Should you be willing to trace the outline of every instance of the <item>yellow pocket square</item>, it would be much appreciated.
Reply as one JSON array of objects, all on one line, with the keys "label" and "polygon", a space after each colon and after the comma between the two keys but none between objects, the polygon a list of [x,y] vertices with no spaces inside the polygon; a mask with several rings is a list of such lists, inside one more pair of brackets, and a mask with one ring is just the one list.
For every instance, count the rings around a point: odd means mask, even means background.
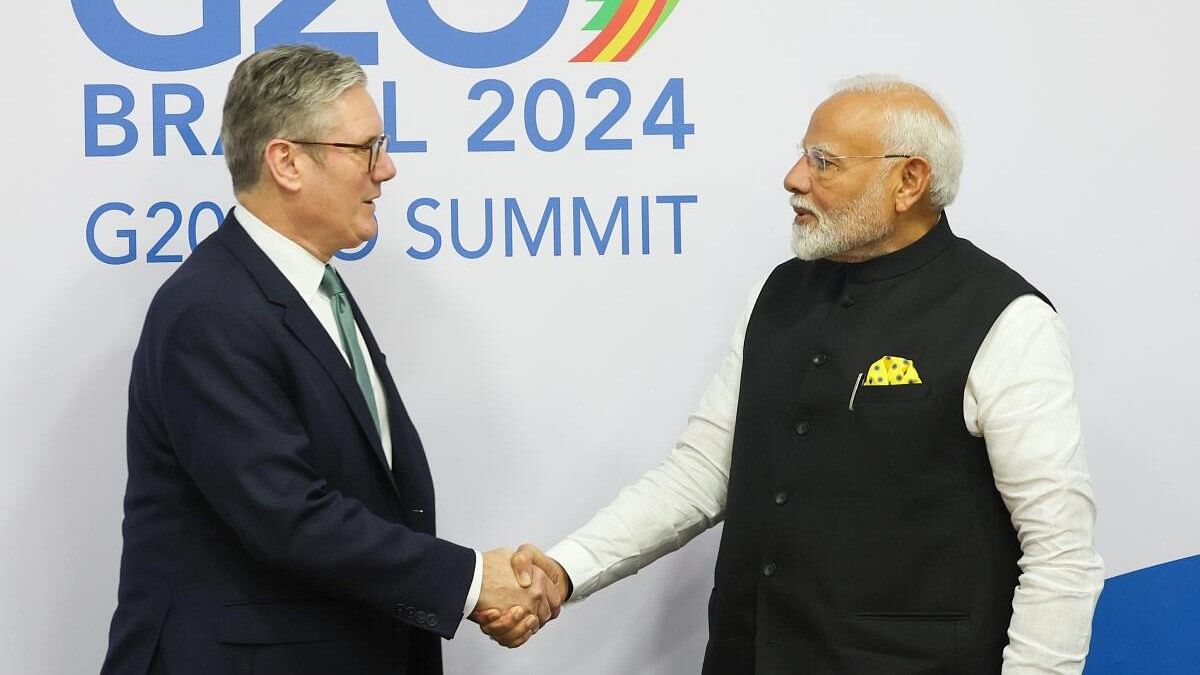
[{"label": "yellow pocket square", "polygon": [[897,356],[884,356],[873,363],[868,370],[865,377],[864,386],[875,386],[921,384],[922,382],[915,366],[911,360]]}]

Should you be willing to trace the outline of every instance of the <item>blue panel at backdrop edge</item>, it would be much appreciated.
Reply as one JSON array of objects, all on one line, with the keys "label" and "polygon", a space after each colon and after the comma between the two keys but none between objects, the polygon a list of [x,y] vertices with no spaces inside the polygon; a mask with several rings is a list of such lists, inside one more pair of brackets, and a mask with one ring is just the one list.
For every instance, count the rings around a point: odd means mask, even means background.
[{"label": "blue panel at backdrop edge", "polygon": [[1084,675],[1200,675],[1200,554],[1107,579],[1099,601],[1093,624],[1092,644]]}]

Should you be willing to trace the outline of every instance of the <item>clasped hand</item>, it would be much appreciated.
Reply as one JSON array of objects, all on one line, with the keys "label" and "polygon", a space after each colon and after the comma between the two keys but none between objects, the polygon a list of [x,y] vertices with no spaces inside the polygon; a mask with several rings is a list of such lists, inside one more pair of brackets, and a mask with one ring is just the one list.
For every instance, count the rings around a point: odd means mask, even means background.
[{"label": "clasped hand", "polygon": [[512,648],[519,647],[531,638],[545,624],[559,615],[560,609],[568,594],[569,583],[562,567],[532,544],[524,544],[516,552],[506,548],[494,549],[483,554],[483,581],[479,599],[470,619],[479,624],[483,632],[502,645]]}]

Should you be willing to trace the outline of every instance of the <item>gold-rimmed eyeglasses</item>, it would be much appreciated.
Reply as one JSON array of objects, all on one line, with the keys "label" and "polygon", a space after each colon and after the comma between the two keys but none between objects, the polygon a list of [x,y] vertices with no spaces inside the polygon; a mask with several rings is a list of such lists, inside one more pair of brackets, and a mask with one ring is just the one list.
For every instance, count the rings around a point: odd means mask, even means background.
[{"label": "gold-rimmed eyeglasses", "polygon": [[796,146],[801,159],[807,159],[809,164],[816,172],[821,173],[827,171],[830,167],[839,168],[838,161],[849,159],[876,159],[909,158],[914,156],[907,154],[891,154],[864,156],[846,156],[832,155],[819,148],[806,148],[802,146]]}]

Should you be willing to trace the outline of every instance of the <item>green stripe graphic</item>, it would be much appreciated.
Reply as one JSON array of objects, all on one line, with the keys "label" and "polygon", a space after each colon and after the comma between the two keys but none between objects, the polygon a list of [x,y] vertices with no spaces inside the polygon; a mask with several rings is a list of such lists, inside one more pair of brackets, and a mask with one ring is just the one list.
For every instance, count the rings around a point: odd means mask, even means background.
[{"label": "green stripe graphic", "polygon": [[622,0],[587,0],[590,2],[602,2],[603,4],[598,10],[591,20],[584,26],[583,30],[590,31],[598,31],[602,30],[610,23],[621,4]]}]

